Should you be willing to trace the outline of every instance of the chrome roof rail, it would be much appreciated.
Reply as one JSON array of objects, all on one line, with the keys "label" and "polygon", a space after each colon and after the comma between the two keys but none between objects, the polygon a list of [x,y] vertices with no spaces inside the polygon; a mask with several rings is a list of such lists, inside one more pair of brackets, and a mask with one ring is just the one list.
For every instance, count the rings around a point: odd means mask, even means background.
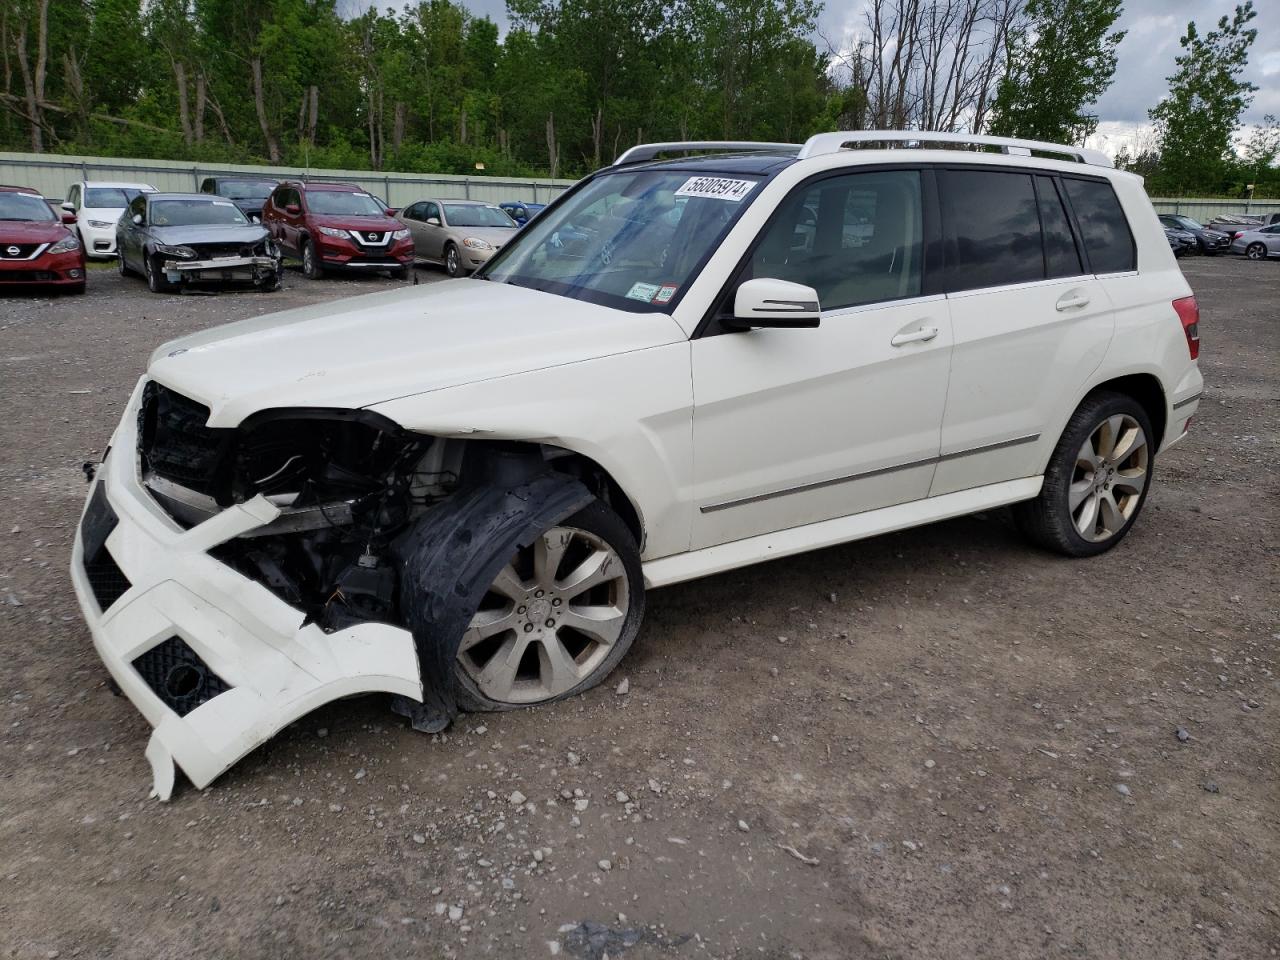
[{"label": "chrome roof rail", "polygon": [[882,143],[895,143],[904,146],[926,147],[930,144],[957,144],[999,147],[1007,155],[1031,156],[1033,152],[1057,154],[1085,164],[1114,168],[1112,160],[1103,152],[1089,148],[1038,141],[983,135],[944,132],[863,130],[817,134],[809,138],[799,151],[798,160],[837,152],[851,145]]},{"label": "chrome roof rail", "polygon": [[769,143],[745,141],[684,141],[641,144],[628,149],[614,161],[614,166],[618,166],[651,161],[661,154],[673,152],[704,151],[760,152],[783,152],[792,154],[801,149],[800,144],[788,143]]}]

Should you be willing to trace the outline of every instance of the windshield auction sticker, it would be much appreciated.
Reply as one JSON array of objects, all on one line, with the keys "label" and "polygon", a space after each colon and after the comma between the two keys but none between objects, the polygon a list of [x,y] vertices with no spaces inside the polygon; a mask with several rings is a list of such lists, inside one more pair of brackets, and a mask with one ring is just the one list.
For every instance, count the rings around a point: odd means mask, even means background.
[{"label": "windshield auction sticker", "polygon": [[745,198],[756,185],[756,181],[711,177],[690,177],[673,195],[677,197],[693,197],[719,199],[738,203]]},{"label": "windshield auction sticker", "polygon": [[660,291],[660,284],[641,282],[635,282],[626,295],[627,298],[648,302]]}]

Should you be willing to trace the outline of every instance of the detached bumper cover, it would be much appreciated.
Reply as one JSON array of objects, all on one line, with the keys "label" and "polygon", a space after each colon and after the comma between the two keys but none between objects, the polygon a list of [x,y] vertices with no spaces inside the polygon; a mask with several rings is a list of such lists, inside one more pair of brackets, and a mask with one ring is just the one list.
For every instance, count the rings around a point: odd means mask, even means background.
[{"label": "detached bumper cover", "polygon": [[151,498],[137,476],[137,414],[142,384],[138,385],[112,442],[112,453],[99,471],[73,548],[70,577],[97,651],[120,688],[155,729],[145,752],[152,768],[155,794],[163,800],[172,794],[177,766],[200,789],[288,724],[329,701],[355,694],[384,691],[420,701],[422,692],[414,640],[408,631],[371,622],[328,634],[313,624],[301,626],[302,615],[262,587],[211,557],[207,550],[275,518],[280,510],[262,497],[231,507],[189,530],[181,529]]},{"label": "detached bumper cover", "polygon": [[219,258],[206,260],[164,260],[163,269],[166,274],[173,274],[199,279],[207,272],[214,279],[220,279],[230,274],[251,278],[256,278],[277,273],[281,268],[281,262],[271,256],[259,256]]}]

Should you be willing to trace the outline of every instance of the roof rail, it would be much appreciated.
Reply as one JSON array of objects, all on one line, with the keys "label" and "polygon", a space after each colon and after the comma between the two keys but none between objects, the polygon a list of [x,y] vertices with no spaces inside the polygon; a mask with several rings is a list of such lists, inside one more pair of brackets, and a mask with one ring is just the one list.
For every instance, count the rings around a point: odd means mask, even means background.
[{"label": "roof rail", "polygon": [[613,165],[617,166],[650,161],[662,153],[698,151],[773,152],[782,152],[793,153],[801,148],[799,144],[789,143],[769,143],[746,141],[684,141],[641,144],[631,147],[615,160]]},{"label": "roof rail", "polygon": [[1094,149],[1037,141],[994,136],[944,132],[865,130],[817,134],[809,138],[799,151],[798,158],[803,159],[837,152],[849,145],[884,142],[923,147],[929,144],[962,144],[1000,147],[1004,154],[1029,156],[1034,152],[1060,154],[1082,163],[1098,166],[1113,167],[1113,161],[1104,153]]}]

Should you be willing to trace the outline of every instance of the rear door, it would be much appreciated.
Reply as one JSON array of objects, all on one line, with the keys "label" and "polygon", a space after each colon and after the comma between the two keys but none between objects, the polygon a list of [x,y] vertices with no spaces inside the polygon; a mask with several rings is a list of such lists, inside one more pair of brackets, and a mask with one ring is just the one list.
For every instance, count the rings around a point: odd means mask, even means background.
[{"label": "rear door", "polygon": [[939,191],[943,220],[946,286],[955,341],[941,440],[941,459],[930,490],[932,496],[1039,474],[1043,468],[1044,446],[1057,440],[1041,437],[1049,425],[1061,422],[1063,404],[1075,402],[1079,389],[1102,361],[1114,329],[1114,311],[1099,281],[1091,272],[1059,178],[1032,171],[985,166],[939,170]]}]

